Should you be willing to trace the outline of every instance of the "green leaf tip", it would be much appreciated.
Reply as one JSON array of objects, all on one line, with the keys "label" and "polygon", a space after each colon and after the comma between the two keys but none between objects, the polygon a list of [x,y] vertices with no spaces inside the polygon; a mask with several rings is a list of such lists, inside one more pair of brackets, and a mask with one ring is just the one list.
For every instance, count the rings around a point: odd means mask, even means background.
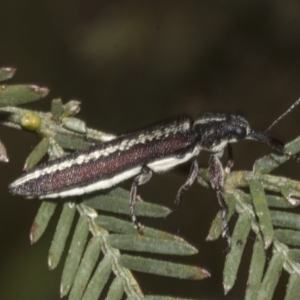
[{"label": "green leaf tip", "polygon": [[296,196],[294,195],[295,191],[295,189],[289,186],[285,186],[281,187],[280,191],[283,197],[294,207],[298,206],[300,203],[299,194],[296,193]]},{"label": "green leaf tip", "polygon": [[84,150],[88,148],[91,144],[91,143],[86,141],[80,137],[74,135],[74,136],[67,135],[58,133],[56,133],[54,137],[55,140],[58,145],[65,149],[76,150]]},{"label": "green leaf tip", "polygon": [[164,240],[137,235],[111,234],[108,239],[112,246],[119,249],[130,251],[144,252],[165,254],[172,255],[192,255],[198,253],[197,249],[190,245],[186,242],[182,240],[183,241],[176,240],[170,241],[172,240]]},{"label": "green leaf tip", "polygon": [[256,300],[261,300],[272,299],[273,295],[279,279],[280,278],[283,267],[283,258],[281,253],[275,253],[272,257],[270,261],[264,277],[259,289]]},{"label": "green leaf tip", "polygon": [[285,300],[293,300],[298,298],[300,294],[300,276],[297,274],[292,274],[289,279],[288,285],[287,287],[287,291],[286,295]]},{"label": "green leaf tip", "polygon": [[[206,238],[206,241],[213,241],[218,239],[221,235],[223,231],[222,220],[222,213],[223,212],[219,211],[213,221],[209,230],[209,232]],[[228,205],[228,210],[227,221],[229,222],[235,211],[235,209],[236,201],[234,196],[230,194],[226,195],[226,197]]]},{"label": "green leaf tip", "polygon": [[39,87],[35,85],[0,85],[0,106],[13,106],[31,102],[39,99],[45,97],[49,92],[49,88]]},{"label": "green leaf tip", "polygon": [[69,102],[64,105],[63,104],[64,111],[62,115],[62,118],[67,117],[71,117],[77,114],[80,110],[80,106],[81,102],[76,100],[70,100]]},{"label": "green leaf tip", "polygon": [[247,286],[245,300],[248,300],[257,299],[257,294],[263,277],[266,260],[266,252],[264,248],[264,245],[262,237],[259,233],[256,237],[255,243],[254,243],[250,266],[249,270],[249,274],[247,282]]},{"label": "green leaf tip", "polygon": [[62,123],[64,127],[78,133],[85,134],[86,134],[87,130],[86,123],[77,118],[71,117],[64,117],[66,118],[62,118]]},{"label": "green leaf tip", "polygon": [[30,240],[31,244],[33,244],[38,241],[46,229],[49,222],[54,212],[57,205],[57,203],[55,202],[47,201],[43,201],[40,207],[32,225],[30,231]]},{"label": "green leaf tip", "polygon": [[1,141],[0,139],[0,161],[3,162],[8,162],[9,160],[7,154],[6,149],[4,145]]},{"label": "green leaf tip", "polygon": [[69,248],[68,255],[65,263],[61,280],[60,291],[61,298],[62,297],[68,294],[71,288],[78,268],[84,251],[88,236],[89,232],[89,222],[87,216],[80,216],[77,223],[74,234],[73,235],[71,244]]},{"label": "green leaf tip", "polygon": [[275,232],[275,236],[278,241],[284,244],[293,246],[298,247],[300,247],[300,233],[298,230],[284,229],[276,229]]},{"label": "green leaf tip", "polygon": [[80,102],[75,100],[70,100],[67,104],[63,105],[61,99],[53,99],[51,103],[51,107],[52,119],[55,121],[60,121],[63,127],[77,133],[86,134],[87,130],[86,123],[78,118],[76,118],[72,117],[80,111]]},{"label": "green leaf tip", "polygon": [[111,285],[110,286],[109,290],[107,294],[106,300],[121,300],[124,293],[124,288],[123,279],[120,277],[116,277],[113,281]]},{"label": "green leaf tip", "polygon": [[181,279],[196,280],[200,280],[210,276],[210,273],[206,270],[198,267],[186,265],[164,261],[139,257],[136,257],[128,255],[121,255],[120,262],[123,266],[131,270],[147,273],[170,277],[180,278]]},{"label": "green leaf tip", "polygon": [[243,212],[245,213],[240,214],[234,229],[232,237],[232,244],[231,251],[227,254],[223,274],[223,286],[226,295],[230,291],[236,281],[238,269],[240,265],[241,260],[244,250],[248,235],[250,231],[251,227],[251,215],[247,212]]},{"label": "green leaf tip", "polygon": [[63,251],[65,247],[66,240],[69,234],[75,215],[76,209],[76,205],[71,202],[64,202],[63,209],[57,225],[56,229],[51,245],[49,252],[48,259],[48,266],[50,270],[53,270],[58,264],[62,255]]},{"label": "green leaf tip", "polygon": [[108,280],[112,270],[112,258],[108,255],[106,255],[100,262],[91,278],[83,295],[82,300],[88,300],[99,299],[100,294],[101,294],[104,287]]},{"label": "green leaf tip", "polygon": [[62,102],[62,100],[58,98],[59,99],[53,99],[51,103],[51,111],[53,120],[58,121],[60,119],[64,112],[64,108]]},{"label": "green leaf tip", "polygon": [[3,81],[9,79],[13,77],[16,71],[16,68],[8,67],[3,67],[1,68],[0,69],[0,81]]},{"label": "green leaf tip", "polygon": [[100,249],[102,244],[100,237],[95,236],[90,239],[81,262],[76,274],[72,288],[70,292],[69,299],[76,299],[80,300],[86,288],[94,268],[96,264],[100,254]]},{"label": "green leaf tip", "polygon": [[24,171],[28,171],[29,170],[37,164],[46,154],[49,148],[50,144],[50,142],[48,138],[43,138],[39,143],[32,151],[28,156],[26,159],[24,166]]},{"label": "green leaf tip", "polygon": [[266,197],[262,184],[257,180],[254,179],[250,181],[250,193],[252,197],[253,203],[255,210],[255,212],[259,220],[260,224],[260,228],[263,235],[265,248],[266,249],[272,244],[274,237],[274,233],[270,212],[268,208],[268,205]]},{"label": "green leaf tip", "polygon": [[298,213],[293,213],[282,211],[274,210],[270,210],[273,225],[282,228],[287,228],[291,229],[300,230],[300,218]]}]

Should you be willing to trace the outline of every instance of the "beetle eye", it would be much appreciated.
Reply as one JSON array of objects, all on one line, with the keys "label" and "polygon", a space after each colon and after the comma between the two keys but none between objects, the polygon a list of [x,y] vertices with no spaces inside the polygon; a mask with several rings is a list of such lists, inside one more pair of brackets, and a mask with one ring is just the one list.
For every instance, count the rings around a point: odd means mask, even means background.
[{"label": "beetle eye", "polygon": [[235,130],[236,137],[239,139],[244,139],[246,136],[246,129],[243,127],[237,127]]}]

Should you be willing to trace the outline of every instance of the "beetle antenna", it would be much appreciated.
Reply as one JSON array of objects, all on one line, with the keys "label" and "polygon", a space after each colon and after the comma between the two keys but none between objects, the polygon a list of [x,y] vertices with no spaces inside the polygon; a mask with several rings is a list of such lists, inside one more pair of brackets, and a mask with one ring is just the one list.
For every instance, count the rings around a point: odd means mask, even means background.
[{"label": "beetle antenna", "polygon": [[284,117],[292,111],[300,102],[300,98],[294,102],[288,109],[289,110],[287,110],[276,119],[265,131],[266,132],[267,132],[276,124]]}]

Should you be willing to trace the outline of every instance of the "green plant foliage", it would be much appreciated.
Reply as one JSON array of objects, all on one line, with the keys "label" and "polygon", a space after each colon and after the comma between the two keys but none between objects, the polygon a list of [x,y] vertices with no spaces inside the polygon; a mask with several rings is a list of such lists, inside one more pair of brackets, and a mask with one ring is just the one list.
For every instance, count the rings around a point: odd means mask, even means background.
[{"label": "green plant foliage", "polygon": [[29,155],[26,160],[25,162],[24,169],[26,171],[30,170],[33,167],[46,155],[50,145],[50,141],[49,138],[45,138],[40,141]]},{"label": "green plant foliage", "polygon": [[49,92],[50,91],[46,88],[42,88],[34,85],[1,85],[0,88],[0,106],[9,106],[18,105],[38,100],[46,96]]},{"label": "green plant foliage", "polygon": [[[299,295],[295,298],[296,293],[299,289],[295,284],[300,275],[299,268],[300,249],[290,249],[289,246],[300,247],[299,214],[286,211],[280,211],[280,209],[293,209],[299,205],[300,191],[300,182],[283,177],[266,174],[272,171],[290,158],[290,155],[284,155],[270,154],[254,163],[254,172],[237,171],[227,175],[224,187],[229,208],[229,220],[234,212],[239,214],[232,237],[232,249],[226,256],[223,281],[224,290],[227,294],[234,285],[239,267],[242,262],[241,257],[243,253],[245,240],[251,229],[256,235],[250,266],[245,299],[272,299],[276,287],[283,270],[290,274],[290,278],[285,299],[296,299]],[[220,236],[223,228],[219,212],[210,229],[208,239],[213,240]],[[300,152],[300,138],[298,138],[286,145],[286,149],[291,155]],[[203,169],[199,172],[199,183],[206,187],[208,182],[208,175],[207,170]],[[272,247],[273,254],[270,261],[267,261],[265,249]],[[244,193],[243,188],[249,188],[250,194]]]},{"label": "green plant foliage", "polygon": [[254,244],[249,271],[249,275],[247,283],[248,289],[246,295],[245,300],[256,299],[257,299],[258,290],[261,284],[261,281],[263,277],[264,269],[266,261],[266,253],[264,248],[264,244],[262,238],[262,237],[259,233],[256,237],[255,243]]},{"label": "green plant foliage", "polygon": [[227,254],[223,274],[223,278],[224,278],[223,282],[225,293],[227,293],[233,286],[235,282],[237,276],[238,268],[240,263],[247,239],[249,233],[251,228],[251,217],[248,212],[244,212],[239,215],[232,237],[232,244],[231,251]]},{"label": "green plant foliage", "polygon": [[[139,236],[131,223],[115,217],[98,215],[98,210],[128,215],[128,206],[129,192],[119,188],[93,195],[87,195],[80,200],[69,198],[64,202],[63,207],[49,251],[48,264],[50,269],[56,268],[60,261],[65,248],[69,247],[67,258],[64,265],[60,290],[61,296],[69,295],[69,299],[98,299],[109,277],[113,273],[115,277],[111,285],[106,299],[115,299],[122,298],[124,293],[133,299],[140,299],[145,298],[130,270],[134,270],[166,276],[198,280],[210,276],[207,271],[198,267],[172,263],[164,260],[160,261],[147,258],[121,255],[121,250],[132,251],[136,253],[155,253],[173,255],[191,255],[197,253],[196,249],[181,238],[155,229],[144,227],[143,236]],[[77,150],[85,149],[94,141],[111,139],[112,136],[86,128],[85,123],[73,116],[79,109],[79,102],[71,101],[65,105],[57,98],[52,102],[51,113],[32,112],[28,110],[14,107],[5,107],[0,110],[0,115],[5,125],[20,129],[24,128],[22,121],[26,115],[35,114],[40,118],[41,122],[36,132],[43,138],[28,156],[25,163],[25,169],[28,170],[37,164],[48,153],[50,157],[59,157],[64,155],[64,150]],[[57,206],[56,201],[43,201],[34,221],[30,233],[31,242],[35,243],[43,234]],[[143,201],[139,201],[136,206],[136,215],[158,218],[165,217],[171,212],[168,208]],[[72,235],[71,245],[66,245],[68,235]],[[71,231],[74,222],[76,223],[75,232]],[[79,215],[79,219],[76,218],[76,210]]]},{"label": "green plant foliage", "polygon": [[4,81],[8,79],[12,78],[16,71],[16,69],[15,68],[7,67],[4,67],[0,68],[0,81]]},{"label": "green plant foliage", "polygon": [[46,229],[51,218],[54,212],[57,205],[57,203],[53,201],[43,201],[34,220],[30,230],[30,238],[31,244],[33,244],[38,241],[43,234]]},{"label": "green plant foliage", "polygon": [[48,265],[50,270],[55,269],[58,264],[66,244],[66,240],[70,232],[71,227],[74,219],[76,209],[76,205],[74,203],[70,202],[65,202],[67,203],[64,203],[60,218],[58,223],[56,229],[49,252],[48,259]]},{"label": "green plant foliage", "polygon": [[274,237],[274,232],[271,219],[270,212],[268,208],[267,200],[264,191],[264,189],[260,182],[254,179],[250,181],[249,185],[250,189],[250,193],[253,201],[253,205],[255,210],[256,216],[258,217],[260,224],[260,229],[262,234],[266,249],[270,246],[273,241]]},{"label": "green plant foliage", "polygon": [[[68,251],[67,257],[64,263],[60,289],[61,296],[67,296],[71,299],[84,299],[95,300],[102,296],[103,288],[110,282],[105,299],[123,299],[125,294],[128,299],[180,299],[156,295],[144,295],[131,271],[135,271],[190,280],[199,280],[210,276],[209,272],[199,267],[170,262],[167,258],[161,260],[150,257],[157,254],[186,256],[196,254],[197,250],[180,237],[152,228],[144,227],[142,236],[138,235],[131,222],[122,220],[122,215],[128,216],[128,206],[129,192],[119,188],[77,198],[65,199],[49,251],[48,264],[50,269],[54,269],[60,262],[64,251]],[[272,299],[278,281],[283,271],[290,275],[285,300],[297,299],[300,292],[300,229],[299,214],[289,211],[300,204],[300,183],[294,180],[268,174],[290,158],[290,155],[281,155],[271,154],[255,162],[253,172],[237,171],[226,175],[224,186],[225,197],[229,207],[228,222],[234,214],[238,216],[232,235],[232,249],[226,256],[223,277],[224,292],[228,293],[234,286],[242,259],[249,233],[255,234],[255,238],[249,270],[245,300]],[[89,145],[114,138],[114,136],[88,128],[84,122],[74,116],[80,110],[80,102],[73,100],[64,105],[60,99],[53,100],[50,113],[37,112],[15,107],[3,107],[9,105],[15,105],[39,99],[48,93],[47,89],[25,85],[0,86],[0,122],[4,125],[18,129],[24,129],[24,116],[37,116],[41,123],[34,127],[34,132],[41,136],[41,140],[29,155],[25,163],[26,171],[34,166],[48,153],[50,158],[63,156],[65,151],[86,149]],[[31,244],[37,242],[45,231],[52,216],[61,207],[54,201],[43,201],[33,223],[30,233]],[[171,212],[168,208],[143,201],[139,201],[136,206],[136,215],[154,218],[164,218]],[[218,213],[212,223],[206,240],[214,241],[222,235],[222,214]],[[300,152],[300,136],[285,147],[288,152],[294,154]],[[208,171],[202,168],[198,175],[198,182],[204,186],[209,187]],[[3,67],[0,71],[0,80],[6,80],[13,76],[15,69]],[[267,259],[266,248],[272,248],[271,259]],[[115,213],[117,217],[103,215],[100,211]],[[70,245],[66,243],[68,236],[72,237]]]}]

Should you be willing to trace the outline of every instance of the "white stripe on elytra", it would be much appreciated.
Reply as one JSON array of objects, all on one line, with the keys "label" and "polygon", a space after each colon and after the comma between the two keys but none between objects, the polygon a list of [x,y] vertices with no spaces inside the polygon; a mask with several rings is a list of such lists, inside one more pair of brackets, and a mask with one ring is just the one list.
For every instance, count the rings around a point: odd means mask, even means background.
[{"label": "white stripe on elytra", "polygon": [[214,121],[219,122],[217,121],[222,121],[226,120],[226,119],[225,115],[224,117],[220,117],[206,116],[203,116],[199,117],[199,118],[195,120],[193,125],[202,124],[210,123],[210,122]]},{"label": "white stripe on elytra", "polygon": [[[225,114],[209,115],[211,114],[205,115],[207,114],[200,116],[194,121],[193,125],[201,124],[205,124],[213,121],[217,122],[221,122],[226,120],[228,116]],[[235,119],[237,122],[244,123],[244,125],[248,125],[248,122],[244,117],[235,115],[230,115],[231,120],[232,119]]]},{"label": "white stripe on elytra", "polygon": [[92,192],[97,190],[106,189],[116,185],[121,182],[134,176],[140,173],[142,168],[143,167],[138,167],[131,169],[108,179],[98,181],[83,187],[77,187],[67,190],[42,196],[39,196],[40,199],[49,198],[65,197],[72,196],[82,195],[83,194]]},{"label": "white stripe on elytra", "polygon": [[151,169],[151,170],[158,173],[165,172],[173,168],[178,165],[183,163],[198,155],[201,149],[199,148],[201,147],[196,146],[192,152],[186,154],[182,157],[170,157],[158,160],[156,160],[146,165]]},{"label": "white stripe on elytra", "polygon": [[[142,169],[142,166],[139,166],[116,175],[108,179],[101,180],[87,185],[83,187],[77,187],[67,190],[59,192],[41,196],[39,196],[40,199],[47,198],[53,198],[62,197],[75,196],[84,194],[92,192],[98,190],[106,189],[116,185],[119,183],[124,181],[140,173]],[[172,168],[180,164],[185,162],[198,155],[200,151],[200,147],[195,147],[193,152],[188,153],[181,158],[171,157],[157,160],[147,165],[153,172],[161,173],[167,171]]]},{"label": "white stripe on elytra", "polygon": [[155,130],[147,134],[141,133],[138,137],[131,139],[124,139],[121,143],[114,146],[107,146],[106,148],[99,150],[95,150],[94,152],[87,154],[80,154],[77,158],[63,161],[63,162],[46,167],[42,169],[33,171],[28,173],[11,184],[12,187],[16,187],[36,178],[59,171],[72,167],[74,165],[80,165],[84,163],[87,163],[91,160],[98,160],[101,156],[105,157],[115,152],[128,150],[135,145],[143,143],[147,141],[151,141],[154,139],[158,139],[163,136],[164,137],[181,132],[186,131],[190,129],[190,122],[185,121],[181,124],[173,124],[160,130]]}]

